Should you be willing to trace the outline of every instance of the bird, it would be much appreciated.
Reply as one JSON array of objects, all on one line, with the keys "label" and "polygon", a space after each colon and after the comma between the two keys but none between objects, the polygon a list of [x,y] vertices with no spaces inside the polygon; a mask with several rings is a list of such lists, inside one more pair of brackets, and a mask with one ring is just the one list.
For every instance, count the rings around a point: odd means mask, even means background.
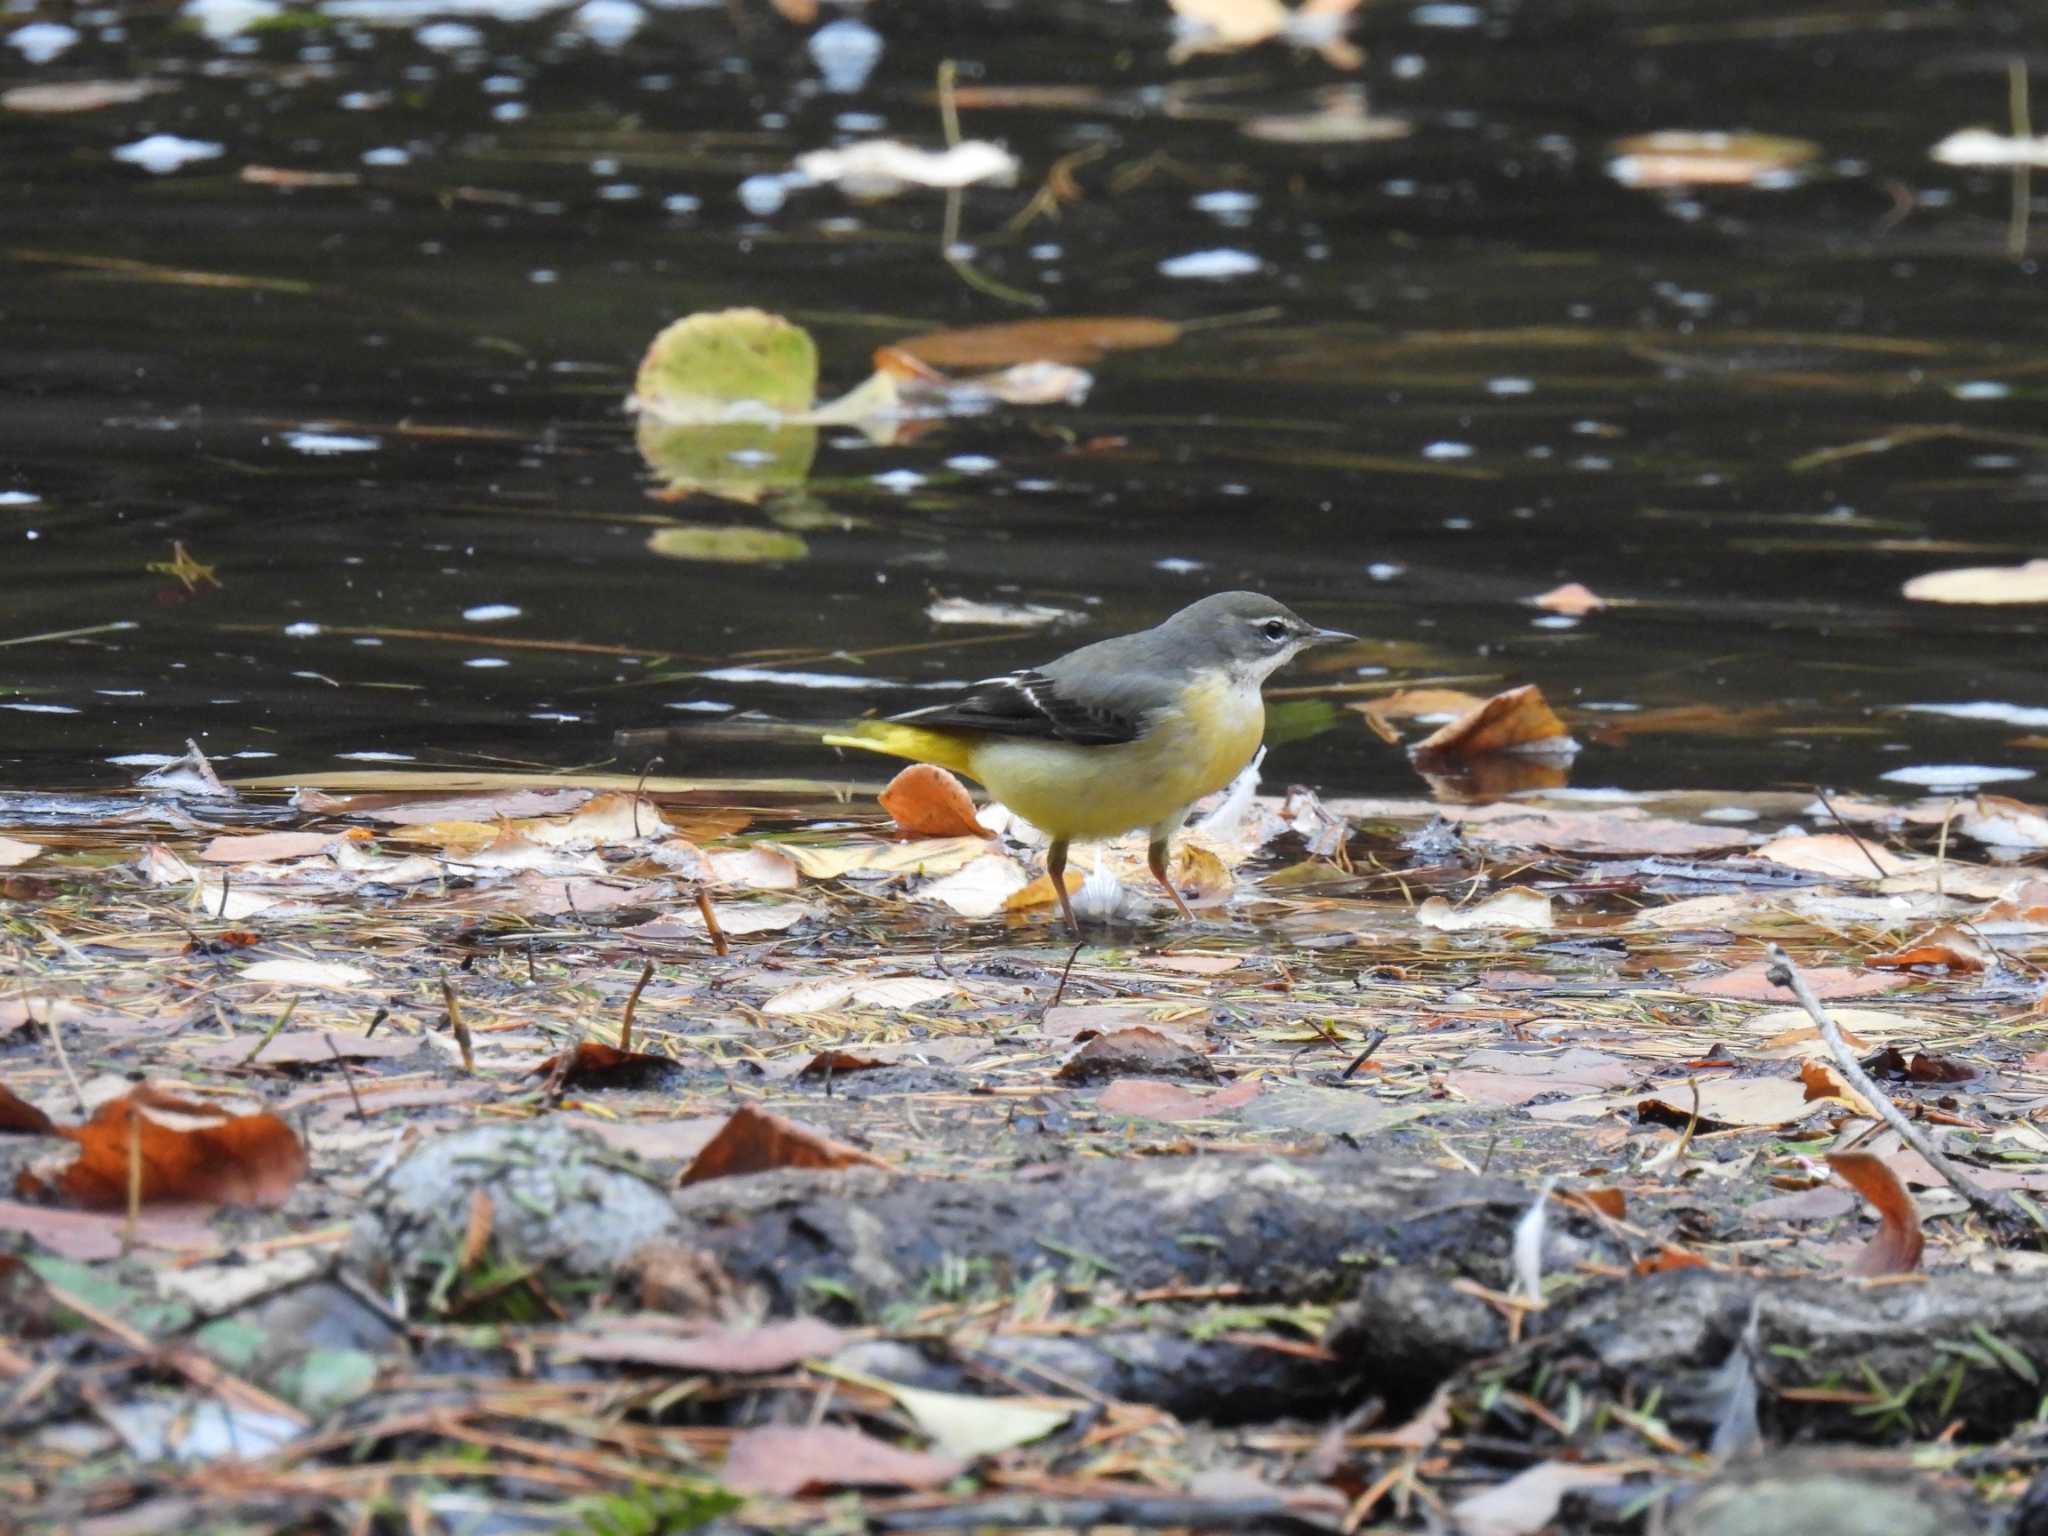
[{"label": "bird", "polygon": [[981,680],[952,700],[885,719],[866,719],[824,735],[826,743],[934,764],[979,782],[999,801],[1049,835],[1045,867],[1070,932],[1081,934],[1063,878],[1071,842],[1111,838],[1142,827],[1149,833],[1148,869],[1185,919],[1193,915],[1166,873],[1169,848],[1194,802],[1226,785],[1251,761],[1265,732],[1263,681],[1307,647],[1356,640],[1356,635],[1312,625],[1271,596],[1230,590],[1202,598],[1152,628],[1086,645],[1039,666]]}]

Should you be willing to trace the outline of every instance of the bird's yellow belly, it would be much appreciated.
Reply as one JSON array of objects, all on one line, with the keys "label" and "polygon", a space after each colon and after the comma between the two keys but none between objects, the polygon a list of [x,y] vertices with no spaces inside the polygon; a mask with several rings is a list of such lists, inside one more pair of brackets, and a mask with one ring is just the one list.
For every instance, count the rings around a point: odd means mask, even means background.
[{"label": "bird's yellow belly", "polygon": [[1253,757],[1264,732],[1264,705],[1255,688],[1233,688],[1222,677],[1198,681],[1188,692],[1185,708],[1134,742],[1084,748],[1065,743],[991,737],[976,744],[966,770],[1006,806],[1055,837],[1086,839],[1112,837],[1136,828],[1170,826],[1192,802],[1227,785]]}]

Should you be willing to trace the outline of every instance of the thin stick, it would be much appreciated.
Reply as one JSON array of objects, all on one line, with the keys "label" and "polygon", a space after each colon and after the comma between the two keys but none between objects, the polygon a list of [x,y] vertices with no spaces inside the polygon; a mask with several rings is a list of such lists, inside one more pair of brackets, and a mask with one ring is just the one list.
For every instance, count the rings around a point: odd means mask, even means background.
[{"label": "thin stick", "polygon": [[1060,979],[1052,998],[1048,1004],[1048,1008],[1059,1006],[1075,962],[1083,946],[1082,941],[1077,941],[1071,950],[1061,974]]},{"label": "thin stick", "polygon": [[729,942],[717,919],[715,910],[703,885],[699,884],[695,892],[695,899],[717,956],[724,957],[730,954]]},{"label": "thin stick", "polygon": [[451,1028],[457,1041],[465,1074],[474,1076],[473,1046],[470,1031],[460,1011],[455,991],[450,981],[444,976],[441,983]]},{"label": "thin stick", "polygon": [[651,959],[644,963],[642,971],[627,1000],[623,1012],[618,1048],[622,1051],[629,1051],[632,1046],[632,1029],[634,1014],[642,992],[654,973],[655,965]]},{"label": "thin stick", "polygon": [[1798,968],[1781,946],[1772,943],[1765,951],[1772,965],[1767,974],[1773,984],[1789,989],[1817,1027],[1838,1071],[1910,1148],[1919,1153],[1976,1211],[1992,1220],[2010,1219],[2014,1212],[2006,1201],[1983,1189],[1912,1126],[1887,1093],[1878,1088],[1864,1072],[1842,1036],[1838,1025],[1821,1005]]},{"label": "thin stick", "polygon": [[[70,1062],[57,1025],[55,1002],[53,998],[44,1026],[50,1037],[57,1058],[82,1115],[90,1113],[80,1083]],[[32,1005],[26,985],[28,958],[26,952],[17,946],[17,979],[26,1023],[35,1023]]]},{"label": "thin stick", "polygon": [[265,1033],[242,1059],[240,1065],[247,1066],[254,1062],[256,1058],[274,1039],[294,1013],[299,999],[296,994],[288,1000],[287,1005]]},{"label": "thin stick", "polygon": [[121,1242],[121,1256],[125,1258],[133,1251],[137,1239],[142,1191],[141,1118],[139,1107],[129,1104],[128,1112],[126,1215]]},{"label": "thin stick", "polygon": [[359,1120],[367,1120],[351,1071],[346,1060],[339,1051],[331,1033],[323,1036],[336,1062],[340,1066],[354,1106],[355,1117]]},{"label": "thin stick", "polygon": [[1340,1081],[1347,1081],[1360,1070],[1379,1047],[1388,1037],[1388,1033],[1382,1029],[1375,1029],[1370,1036],[1362,1049],[1341,1074]]},{"label": "thin stick", "polygon": [[[2008,255],[2015,261],[2024,260],[2028,250],[2031,203],[2030,162],[2023,156],[2016,159],[2013,168],[2013,191],[2008,237]],[[2024,57],[2014,57],[2009,62],[2009,104],[2013,140],[2023,144],[2032,137],[2027,64]]]},{"label": "thin stick", "polygon": [[1851,825],[1834,808],[1822,786],[1814,785],[1814,792],[1828,814],[1852,840],[1873,868],[1880,879],[1888,878],[1888,873]]}]

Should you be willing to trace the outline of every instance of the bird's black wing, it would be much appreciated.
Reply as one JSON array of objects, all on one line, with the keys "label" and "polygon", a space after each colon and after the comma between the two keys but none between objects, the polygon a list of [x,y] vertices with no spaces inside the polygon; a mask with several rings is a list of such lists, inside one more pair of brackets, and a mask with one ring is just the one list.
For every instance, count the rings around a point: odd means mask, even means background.
[{"label": "bird's black wing", "polygon": [[1078,700],[1063,692],[1058,682],[1041,670],[1026,670],[980,681],[956,700],[894,717],[906,724],[1022,738],[1054,739],[1082,746],[1114,745],[1138,740],[1148,727],[1148,706],[1141,699],[1120,697],[1112,689],[1101,699]]}]

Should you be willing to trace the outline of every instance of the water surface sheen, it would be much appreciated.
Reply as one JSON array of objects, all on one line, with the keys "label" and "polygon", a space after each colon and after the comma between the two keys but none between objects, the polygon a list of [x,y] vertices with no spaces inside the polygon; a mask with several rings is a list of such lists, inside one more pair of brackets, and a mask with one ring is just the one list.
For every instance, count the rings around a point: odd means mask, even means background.
[{"label": "water surface sheen", "polygon": [[[2011,61],[2044,58],[2039,12],[2005,5],[1372,4],[1353,18],[1356,70],[1284,41],[1176,62],[1164,3],[832,6],[804,27],[753,1],[685,8],[330,0],[230,33],[222,12],[12,3],[0,19],[0,85],[152,78],[160,94],[69,115],[0,110],[0,640],[121,623],[124,629],[0,648],[0,783],[119,783],[113,758],[202,744],[236,771],[319,772],[371,753],[449,766],[598,762],[614,729],[751,709],[814,718],[917,703],[913,686],[982,675],[1151,620],[1209,589],[1255,585],[1376,643],[1283,675],[1282,685],[1414,676],[1539,683],[1589,745],[1579,786],[1879,785],[1896,768],[1960,762],[2037,770],[2048,725],[2040,607],[1935,607],[1899,595],[1914,574],[2044,555],[2043,305],[2013,174],[1936,164],[1929,149],[1960,127],[2008,127]],[[754,505],[659,498],[621,406],[648,338],[686,311],[759,304],[812,329],[832,394],[864,378],[873,348],[921,331],[1028,316],[1000,288],[1064,314],[1137,314],[1189,323],[1179,343],[1102,360],[1084,405],[1005,408],[928,425],[889,444],[826,428],[805,491]],[[956,60],[965,129],[1021,156],[1020,184],[968,191],[959,215],[978,285],[942,259],[942,193],[870,203],[786,177],[798,153],[879,134],[941,144],[934,79]],[[1616,139],[1675,128],[1753,130],[1811,141],[1811,161],[1760,183],[1640,188],[1614,174]],[[1350,716],[1277,750],[1274,774],[1342,793],[1407,789],[1409,766]],[[794,530],[809,553],[766,566],[660,559],[646,538],[671,520]],[[935,595],[1045,602],[1083,616],[1057,634],[939,628],[925,614]],[[829,756],[716,749],[671,771],[833,772]],[[1524,602],[1565,579],[1628,603],[1570,623]],[[116,157],[159,134],[219,150],[170,170]],[[1057,161],[1084,196],[1016,226]],[[1669,729],[1600,740],[1597,722],[1680,708]],[[1405,134],[1328,142],[1362,113],[1400,121]],[[150,571],[181,543],[220,585]],[[30,57],[48,24],[79,34],[43,63]],[[253,166],[336,178],[296,186]]]}]

